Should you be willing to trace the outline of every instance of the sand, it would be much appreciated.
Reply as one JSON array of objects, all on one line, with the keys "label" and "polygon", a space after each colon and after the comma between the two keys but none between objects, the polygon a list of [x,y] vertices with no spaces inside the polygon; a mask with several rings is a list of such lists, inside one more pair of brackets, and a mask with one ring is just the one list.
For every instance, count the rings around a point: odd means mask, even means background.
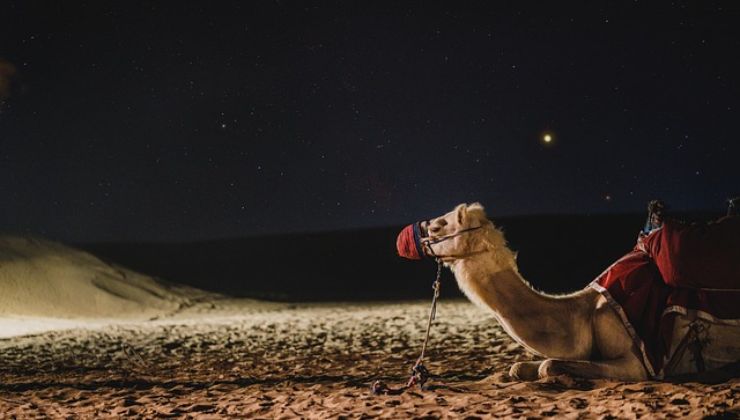
[{"label": "sand", "polygon": [[22,417],[80,417],[137,416],[280,418],[483,418],[487,417],[628,418],[700,418],[706,416],[737,417],[740,412],[740,379],[712,385],[693,383],[673,384],[657,382],[630,383],[562,377],[534,382],[514,382],[505,374],[513,361],[532,358],[510,340],[488,315],[466,301],[441,302],[433,330],[428,366],[434,375],[428,390],[413,389],[400,395],[373,395],[369,385],[378,378],[395,387],[406,381],[408,369],[419,352],[427,310],[427,302],[350,304],[290,305],[219,299],[198,303],[167,319],[43,333],[0,340],[0,414]]},{"label": "sand", "polygon": [[514,381],[506,375],[512,362],[533,358],[512,341],[488,314],[465,301],[442,300],[432,332],[427,365],[433,375],[427,390],[413,389],[398,395],[374,395],[370,384],[380,379],[392,387],[402,386],[419,352],[427,320],[428,302],[380,303],[288,304],[229,298],[171,284],[110,264],[84,252],[37,238],[0,237],[0,418],[118,418],[122,417],[241,418],[484,418],[488,417],[555,418],[737,418],[740,414],[740,379],[715,384],[643,382],[639,383],[577,379],[564,376],[533,382]]},{"label": "sand", "polygon": [[138,320],[151,320],[177,313],[202,300],[212,298],[216,295],[185,286],[169,283],[102,260],[88,253],[37,237],[0,236],[0,337],[4,337],[66,328],[96,326]]},{"label": "sand", "polygon": [[87,317],[91,316],[117,318],[126,317],[144,319],[163,315],[178,310],[193,300],[208,295],[195,289],[168,283],[101,260],[91,254],[47,240],[32,237],[0,236],[0,309],[0,315],[13,315],[62,318]]}]

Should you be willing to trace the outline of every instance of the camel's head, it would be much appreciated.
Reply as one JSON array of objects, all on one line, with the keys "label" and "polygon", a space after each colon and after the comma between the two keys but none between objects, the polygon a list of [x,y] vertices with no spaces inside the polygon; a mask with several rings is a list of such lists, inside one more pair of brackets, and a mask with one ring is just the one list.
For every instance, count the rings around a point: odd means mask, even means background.
[{"label": "camel's head", "polygon": [[466,229],[475,228],[490,223],[486,216],[484,208],[481,204],[476,202],[468,205],[464,203],[457,206],[451,211],[439,217],[431,219],[422,223],[430,238],[437,238],[444,236],[452,235]]},{"label": "camel's head", "polygon": [[485,247],[482,241],[483,231],[493,225],[487,218],[483,206],[478,203],[468,204],[460,204],[452,211],[442,216],[410,225],[402,231],[397,240],[397,246],[400,255],[411,259],[418,259],[424,256],[438,257],[444,260],[450,258],[466,256]]}]

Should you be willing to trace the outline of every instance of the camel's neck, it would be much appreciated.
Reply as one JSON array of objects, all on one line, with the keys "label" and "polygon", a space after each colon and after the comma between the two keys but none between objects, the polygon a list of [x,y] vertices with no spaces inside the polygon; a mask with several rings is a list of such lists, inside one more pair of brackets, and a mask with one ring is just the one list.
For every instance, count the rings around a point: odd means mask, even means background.
[{"label": "camel's neck", "polygon": [[547,357],[558,358],[572,358],[575,353],[591,353],[590,311],[595,301],[590,294],[584,292],[562,297],[550,296],[536,291],[520,276],[513,258],[495,258],[487,253],[453,263],[453,271],[461,289],[475,303],[491,310],[504,329],[517,341],[531,351]]}]

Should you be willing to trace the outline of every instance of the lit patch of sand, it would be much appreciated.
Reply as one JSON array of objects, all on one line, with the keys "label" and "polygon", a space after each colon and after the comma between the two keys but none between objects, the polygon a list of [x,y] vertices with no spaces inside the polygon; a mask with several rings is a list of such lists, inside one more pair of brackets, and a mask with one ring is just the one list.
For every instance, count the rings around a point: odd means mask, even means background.
[{"label": "lit patch of sand", "polygon": [[566,377],[527,383],[511,381],[505,373],[513,361],[531,359],[486,314],[465,301],[441,302],[433,329],[427,366],[434,375],[427,392],[416,389],[397,396],[373,396],[369,385],[378,378],[395,387],[406,381],[409,368],[419,353],[429,302],[402,303],[293,305],[217,299],[204,300],[158,320],[46,333],[0,340],[0,413],[20,417],[47,417],[194,416],[262,418],[327,417],[369,418],[458,417],[481,418],[493,416],[518,417],[601,418],[609,415],[621,418],[701,417],[707,415],[737,416],[740,398],[740,380],[713,385],[650,382],[634,383],[577,380]]},{"label": "lit patch of sand", "polygon": [[57,243],[40,238],[15,236],[0,236],[0,338],[68,328],[87,328],[117,323],[157,319],[184,311],[201,301],[218,297],[213,294],[188,287],[165,282],[101,260],[91,254]]},{"label": "lit patch of sand", "polygon": [[107,263],[88,253],[40,238],[1,236],[0,242],[0,316],[15,315],[34,317],[72,318],[77,317],[103,317],[144,319],[177,310],[198,296],[205,296],[205,293],[189,288],[166,283],[113,264]]}]

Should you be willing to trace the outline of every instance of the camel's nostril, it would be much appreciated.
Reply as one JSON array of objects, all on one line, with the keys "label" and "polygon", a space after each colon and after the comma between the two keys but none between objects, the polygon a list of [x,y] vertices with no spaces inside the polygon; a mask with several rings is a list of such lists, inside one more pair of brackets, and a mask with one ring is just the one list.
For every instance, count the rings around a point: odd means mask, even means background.
[{"label": "camel's nostril", "polygon": [[436,227],[432,227],[428,230],[430,230],[430,232],[435,233],[439,232],[441,228],[434,226]]}]

